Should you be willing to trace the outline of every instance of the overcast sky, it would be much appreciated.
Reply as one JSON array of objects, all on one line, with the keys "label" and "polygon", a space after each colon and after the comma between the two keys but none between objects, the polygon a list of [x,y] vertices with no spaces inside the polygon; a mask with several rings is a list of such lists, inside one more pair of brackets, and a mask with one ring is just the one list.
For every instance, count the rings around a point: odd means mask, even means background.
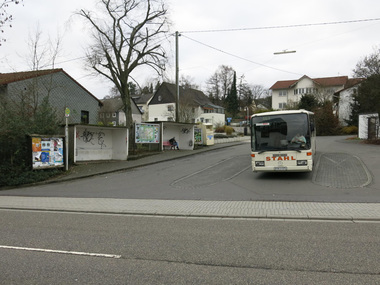
[{"label": "overcast sky", "polygon": [[[179,40],[179,52],[180,74],[190,78],[205,92],[207,81],[220,65],[230,66],[236,70],[238,78],[243,75],[247,83],[254,85],[262,85],[266,88],[271,87],[276,81],[297,79],[304,75],[314,78],[346,75],[351,76],[357,62],[365,56],[374,52],[374,48],[380,48],[380,20],[373,20],[380,18],[380,1],[370,0],[269,0],[265,1],[247,0],[169,0],[167,2],[172,23],[172,32],[178,31],[183,33]],[[3,35],[7,40],[0,48],[0,73],[30,70],[27,62],[29,37],[34,34],[39,24],[43,39],[57,37],[58,31],[62,36],[63,41],[61,55],[57,60],[56,68],[62,68],[98,98],[102,98],[110,93],[111,83],[100,77],[93,77],[83,67],[83,57],[89,42],[88,33],[81,19],[71,17],[74,11],[83,8],[92,9],[96,0],[67,0],[63,1],[41,0],[24,0],[24,6],[16,5],[8,7],[14,18],[12,29],[6,28]],[[174,37],[170,37],[172,44],[168,47],[169,61],[166,75],[175,80],[175,57]],[[142,86],[158,76],[152,71],[147,70],[133,75]],[[278,55],[273,54],[285,50],[297,52]],[[337,22],[350,22],[352,23],[329,24]]]}]

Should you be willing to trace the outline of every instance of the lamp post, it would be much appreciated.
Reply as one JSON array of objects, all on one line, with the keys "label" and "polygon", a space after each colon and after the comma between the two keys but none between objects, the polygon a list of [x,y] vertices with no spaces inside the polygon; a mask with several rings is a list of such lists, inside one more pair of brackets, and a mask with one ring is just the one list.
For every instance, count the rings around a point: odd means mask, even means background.
[{"label": "lamp post", "polygon": [[176,51],[176,72],[175,70],[176,76],[176,107],[175,116],[176,116],[175,120],[178,124],[179,120],[179,48],[178,39],[180,35],[178,31],[175,32]]},{"label": "lamp post", "polygon": [[[278,52],[274,52],[274,55],[279,55],[292,53],[296,53],[296,51],[294,50],[290,51],[286,50],[285,50]],[[288,93],[287,91],[286,96],[287,98],[286,103],[288,106]]]},{"label": "lamp post", "polygon": [[274,55],[279,55],[283,54],[296,53],[296,51],[294,50],[292,51],[285,50],[278,52],[274,52]]}]

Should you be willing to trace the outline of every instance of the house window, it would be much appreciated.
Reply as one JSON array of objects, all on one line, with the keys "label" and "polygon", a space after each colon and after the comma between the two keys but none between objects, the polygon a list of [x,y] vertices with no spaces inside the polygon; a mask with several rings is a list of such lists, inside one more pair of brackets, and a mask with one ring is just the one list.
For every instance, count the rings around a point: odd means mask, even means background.
[{"label": "house window", "polygon": [[104,113],[101,113],[99,114],[100,118],[104,118]]},{"label": "house window", "polygon": [[106,115],[107,118],[110,118],[110,114],[108,112]]},{"label": "house window", "polygon": [[174,121],[173,117],[168,117],[168,121]]},{"label": "house window", "polygon": [[280,90],[279,92],[279,96],[287,96],[287,90]]},{"label": "house window", "polygon": [[286,107],[286,103],[279,103],[279,109],[285,109]]},{"label": "house window", "polygon": [[112,116],[114,118],[116,118],[116,113],[113,113]]},{"label": "house window", "polygon": [[308,93],[309,93],[310,90],[311,92],[311,88],[299,88],[294,90],[294,95],[301,94],[305,94],[305,90],[307,94]]},{"label": "house window", "polygon": [[81,124],[89,124],[89,111],[87,111],[81,110]]},{"label": "house window", "polygon": [[167,108],[168,106],[168,111],[170,112],[174,111],[174,109],[172,105],[168,105]]}]

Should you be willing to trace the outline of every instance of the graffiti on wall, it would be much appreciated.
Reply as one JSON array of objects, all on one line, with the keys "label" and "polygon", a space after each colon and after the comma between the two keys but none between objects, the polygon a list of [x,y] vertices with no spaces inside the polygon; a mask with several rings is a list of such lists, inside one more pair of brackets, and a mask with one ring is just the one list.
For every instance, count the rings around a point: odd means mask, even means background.
[{"label": "graffiti on wall", "polygon": [[86,128],[82,131],[83,130],[78,130],[76,133],[76,139],[83,142],[83,143],[88,144],[94,146],[100,146],[100,149],[107,148],[106,139],[106,133],[102,131],[91,131]]}]

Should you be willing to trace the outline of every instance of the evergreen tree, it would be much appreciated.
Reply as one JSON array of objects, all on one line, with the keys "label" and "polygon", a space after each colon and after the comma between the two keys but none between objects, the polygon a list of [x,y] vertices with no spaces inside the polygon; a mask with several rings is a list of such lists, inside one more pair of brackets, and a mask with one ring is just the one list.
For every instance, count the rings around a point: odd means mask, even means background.
[{"label": "evergreen tree", "polygon": [[340,133],[340,128],[339,121],[338,117],[334,114],[333,109],[333,104],[331,101],[327,101],[320,106],[322,107],[317,108],[314,110],[316,121],[316,125],[317,135],[323,136],[327,136],[336,135]]},{"label": "evergreen tree", "polygon": [[234,72],[233,80],[231,88],[226,98],[226,110],[232,117],[236,117],[236,116],[239,112],[239,103],[237,94],[236,81],[236,72]]},{"label": "evergreen tree", "polygon": [[304,94],[300,99],[300,101],[298,107],[300,109],[304,109],[309,111],[313,111],[319,106],[317,98],[313,95],[309,94]]},{"label": "evergreen tree", "polygon": [[358,126],[358,118],[359,114],[364,113],[380,113],[380,74],[374,74],[366,79],[359,87],[357,93],[353,95],[353,102],[351,105],[352,112],[349,123],[352,125]]}]

